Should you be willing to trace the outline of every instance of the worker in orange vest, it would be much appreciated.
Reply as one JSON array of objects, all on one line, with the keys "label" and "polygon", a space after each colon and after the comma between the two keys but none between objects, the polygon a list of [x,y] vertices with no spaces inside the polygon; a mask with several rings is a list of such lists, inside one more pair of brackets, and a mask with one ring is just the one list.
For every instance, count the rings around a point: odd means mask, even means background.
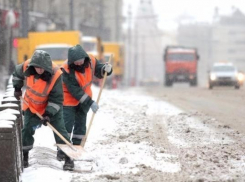
[{"label": "worker in orange vest", "polygon": [[[95,113],[99,108],[98,104],[92,99],[92,91],[91,87],[94,76],[101,79],[106,71],[109,76],[112,72],[112,64],[102,64],[95,58],[91,55],[88,55],[80,45],[76,45],[68,50],[68,60],[66,60],[62,66],[63,76],[64,103],[63,104],[65,125],[68,132],[74,145],[80,145],[83,138],[86,134],[86,122],[87,114],[90,108]],[[57,159],[59,160],[63,160],[64,156],[58,152]]]},{"label": "worker in orange vest", "polygon": [[[29,152],[33,147],[35,130],[41,126],[42,124],[46,126],[48,122],[65,138],[69,141],[68,134],[66,130],[63,118],[63,102],[62,75],[62,71],[52,62],[49,54],[44,51],[40,50],[36,50],[33,55],[32,58],[19,65],[17,65],[13,74],[13,86],[15,89],[14,95],[19,101],[22,94],[21,90],[24,84],[24,80],[26,83],[26,91],[24,96],[24,100],[22,107],[24,114],[24,125],[22,130],[23,158],[23,163],[25,168],[29,166]],[[65,156],[65,163],[63,167],[64,170],[72,170],[74,167],[74,162],[68,156],[63,153]],[[56,143],[61,144],[65,143],[54,133]],[[41,123],[39,117],[37,116],[37,112],[43,116]]]}]

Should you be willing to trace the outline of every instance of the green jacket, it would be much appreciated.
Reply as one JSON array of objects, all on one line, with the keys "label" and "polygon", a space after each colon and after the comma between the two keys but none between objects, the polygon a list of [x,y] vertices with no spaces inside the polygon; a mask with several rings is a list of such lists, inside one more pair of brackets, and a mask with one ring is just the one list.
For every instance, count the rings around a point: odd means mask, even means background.
[{"label": "green jacket", "polygon": [[[42,68],[51,75],[53,75],[54,74],[52,68],[52,62],[50,56],[44,51],[36,51],[32,57],[30,62],[25,72],[23,72],[23,67],[24,63],[17,65],[13,73],[13,80],[12,78],[13,83],[13,87],[14,87],[16,91],[20,91],[24,84],[25,79],[32,74],[34,74],[35,78],[37,79],[41,79],[40,75],[33,73],[34,68],[34,66],[40,67]],[[47,114],[51,117],[55,115],[60,109],[63,105],[63,95],[62,78],[62,74],[57,80],[49,94],[48,99],[48,105],[46,108],[46,114]]]},{"label": "green jacket", "polygon": [[[68,73],[63,69],[62,68],[63,74],[63,83],[64,83],[71,94],[76,100],[80,101],[81,108],[82,108],[85,113],[87,113],[90,107],[94,101],[88,96],[80,86],[76,79],[75,75],[75,71],[74,69],[70,69],[70,73]],[[77,50],[68,50],[70,51],[70,55],[68,52],[68,64],[69,66],[75,62],[77,60],[83,58],[85,58],[85,61],[89,61],[89,66],[91,66],[91,60],[89,56],[83,49],[79,47],[80,48],[79,51],[75,52]],[[104,64],[100,63],[96,58],[95,70],[94,71],[94,76],[95,76],[100,79],[103,78],[104,72]],[[85,100],[81,98],[86,95],[87,96]],[[112,72],[112,70],[111,73],[108,73],[109,76]],[[74,57],[78,59],[73,59]],[[73,48],[76,49],[76,48],[77,47]]]}]

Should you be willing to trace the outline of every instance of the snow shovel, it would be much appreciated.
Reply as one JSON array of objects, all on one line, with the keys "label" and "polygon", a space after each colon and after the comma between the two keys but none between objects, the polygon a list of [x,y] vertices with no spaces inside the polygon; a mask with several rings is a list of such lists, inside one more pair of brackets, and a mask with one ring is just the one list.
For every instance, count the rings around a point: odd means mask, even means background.
[{"label": "snow shovel", "polygon": [[[88,129],[85,136],[81,142],[81,144],[80,144],[82,148],[84,147],[89,133],[90,131],[90,127],[91,129],[92,124],[95,114],[96,113],[93,113],[91,118],[90,121]],[[107,73],[105,71],[102,83],[97,99],[96,103],[97,102],[98,105],[100,99],[103,88],[107,77]],[[112,58],[112,54],[111,53],[108,63],[110,63]]]},{"label": "snow shovel", "polygon": [[[85,152],[83,148],[81,147],[77,148],[79,147],[74,147],[74,145],[73,145],[66,140],[49,122],[47,122],[47,124],[53,131],[54,132],[66,143],[66,145],[64,144],[56,144],[61,150],[71,158],[75,160],[80,160],[82,158],[82,154]],[[41,119],[43,119],[43,116],[38,113],[39,112],[35,111],[37,116]],[[21,100],[26,104],[29,106],[29,105],[21,96]]]}]

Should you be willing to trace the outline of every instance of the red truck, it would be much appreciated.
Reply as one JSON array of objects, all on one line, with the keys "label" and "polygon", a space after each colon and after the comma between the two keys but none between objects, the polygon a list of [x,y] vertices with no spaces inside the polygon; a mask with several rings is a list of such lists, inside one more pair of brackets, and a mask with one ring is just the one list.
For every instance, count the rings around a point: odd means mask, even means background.
[{"label": "red truck", "polygon": [[175,82],[189,82],[191,86],[196,86],[198,81],[197,78],[197,68],[199,57],[198,53],[196,48],[192,48],[181,46],[167,46],[165,50],[164,56],[165,68],[165,86],[171,86]]}]

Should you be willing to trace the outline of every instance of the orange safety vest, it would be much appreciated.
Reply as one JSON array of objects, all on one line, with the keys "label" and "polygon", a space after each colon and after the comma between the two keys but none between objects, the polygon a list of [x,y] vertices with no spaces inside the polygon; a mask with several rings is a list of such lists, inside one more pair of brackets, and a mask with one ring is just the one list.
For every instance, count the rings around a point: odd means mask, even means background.
[{"label": "orange safety vest", "polygon": [[[84,74],[79,72],[75,71],[75,76],[82,90],[88,95],[92,98],[92,93],[91,86],[93,78],[95,65],[96,65],[96,61],[94,57],[89,55],[89,56],[91,60],[91,67],[86,68]],[[63,81],[64,102],[63,103],[64,106],[76,106],[79,104],[79,100],[78,100],[71,95]],[[68,74],[70,71],[68,65],[68,61],[66,60],[62,67]]]},{"label": "orange safety vest", "polygon": [[[23,104],[22,108],[24,111],[28,109],[29,108],[31,112],[36,114],[36,112],[37,112],[42,115],[43,115],[47,106],[48,102],[48,98],[49,94],[57,80],[60,76],[62,73],[62,72],[58,66],[55,65],[57,64],[52,63],[52,69],[54,74],[51,79],[50,82],[43,81],[42,79],[39,79],[35,81],[34,75],[30,75],[30,76],[26,78],[26,90],[25,94],[24,99],[28,104],[28,105],[23,102]],[[30,60],[26,60],[23,66],[23,71],[24,73],[27,69],[27,67],[30,62]]]}]

